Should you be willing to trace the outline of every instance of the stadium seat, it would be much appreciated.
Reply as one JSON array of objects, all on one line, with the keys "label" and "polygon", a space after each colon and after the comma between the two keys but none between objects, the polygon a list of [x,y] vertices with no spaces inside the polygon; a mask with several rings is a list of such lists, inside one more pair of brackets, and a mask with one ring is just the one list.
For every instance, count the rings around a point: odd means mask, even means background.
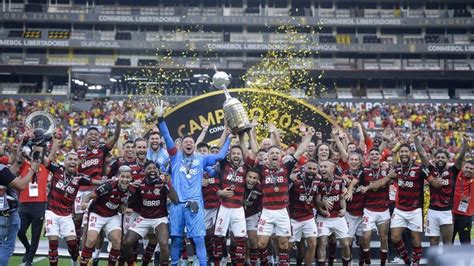
[{"label": "stadium seat", "polygon": [[458,98],[464,100],[474,100],[474,89],[470,88],[472,89],[457,89],[455,90],[455,94],[456,98]]},{"label": "stadium seat", "polygon": [[405,98],[406,96],[406,94],[404,90],[403,89],[393,88],[384,88],[382,92],[383,92],[383,97],[386,99],[396,99]]},{"label": "stadium seat", "polygon": [[413,99],[428,99],[430,98],[426,89],[413,89],[411,95]]},{"label": "stadium seat", "polygon": [[436,100],[441,99],[450,99],[448,91],[448,89],[436,89],[430,88],[432,89],[428,89],[428,92],[430,99]]},{"label": "stadium seat", "polygon": [[41,31],[37,30],[26,30],[23,35],[23,38],[32,39],[40,39],[41,37]]},{"label": "stadium seat", "polygon": [[69,39],[70,37],[70,32],[68,31],[48,31],[48,39]]},{"label": "stadium seat", "polygon": [[340,87],[336,88],[336,92],[337,98],[342,99],[351,99],[353,98],[352,89],[350,88],[338,88]]},{"label": "stadium seat", "polygon": [[11,38],[22,38],[24,34],[23,30],[10,30],[8,34],[8,37]]},{"label": "stadium seat", "polygon": [[384,98],[382,89],[380,88],[367,88],[366,90],[366,94],[368,99],[382,99]]}]

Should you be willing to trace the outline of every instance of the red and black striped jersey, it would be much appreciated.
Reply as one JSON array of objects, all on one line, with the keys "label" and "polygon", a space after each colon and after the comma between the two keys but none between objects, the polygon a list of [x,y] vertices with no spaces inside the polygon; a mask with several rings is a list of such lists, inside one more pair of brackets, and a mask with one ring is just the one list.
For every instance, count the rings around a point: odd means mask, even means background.
[{"label": "red and black striped jersey", "polygon": [[146,174],[145,175],[145,171],[144,166],[147,160],[142,164],[137,160],[136,160],[132,162],[124,162],[123,165],[126,165],[130,167],[132,172],[131,171],[132,178],[132,182],[135,181],[142,181]]},{"label": "red and black striped jersey", "polygon": [[123,191],[119,188],[118,181],[115,180],[104,183],[95,189],[96,198],[94,199],[89,208],[89,211],[97,214],[104,217],[111,217],[118,214],[118,210],[121,205],[127,205],[132,191],[128,190]]},{"label": "red and black striped jersey", "polygon": [[243,205],[244,204],[245,217],[249,217],[258,213],[262,211],[262,195],[261,186],[258,184],[256,184],[253,189],[248,189],[246,185]]},{"label": "red and black striped jersey", "polygon": [[203,175],[203,178],[207,180],[208,185],[206,186],[202,186],[202,190],[204,202],[204,207],[205,209],[209,209],[218,208],[220,205],[219,198],[217,195],[217,191],[219,190],[220,186],[220,178],[211,176],[206,170]]},{"label": "red and black striped jersey", "polygon": [[[317,194],[320,194],[322,201],[327,201],[332,202],[333,206],[332,209],[328,210],[329,214],[328,218],[338,217],[339,213],[341,209],[341,202],[343,195],[343,190],[346,185],[343,179],[338,176],[334,176],[332,181],[322,179],[317,181]],[[321,215],[325,217],[322,213]]]},{"label": "red and black striped jersey", "polygon": [[[388,184],[380,188],[373,190],[369,190],[365,192],[364,199],[364,208],[365,208],[371,211],[378,212],[382,212],[388,210],[389,202],[389,186]],[[380,168],[376,169],[372,169],[371,167],[365,167],[361,175],[360,176],[360,180],[359,185],[366,186],[376,181],[385,177],[388,173]]]},{"label": "red and black striped jersey", "polygon": [[[86,146],[80,148],[77,152],[79,160],[78,173],[88,175],[91,179],[96,180],[101,180],[104,173],[104,168],[105,160],[107,153],[111,150],[105,145],[99,145],[98,147],[91,150]],[[86,191],[91,190],[95,187],[89,186],[83,186],[79,189],[82,191]]]},{"label": "red and black striped jersey", "polygon": [[298,221],[305,221],[314,218],[314,214],[313,210],[314,206],[313,202],[315,198],[317,191],[317,185],[320,183],[314,179],[312,179],[305,177],[305,174],[298,173],[296,176],[296,180],[290,181],[289,198],[291,208],[289,210],[289,214],[291,219]]},{"label": "red and black striped jersey", "polygon": [[[346,201],[346,206],[347,212],[354,216],[361,216],[363,215],[364,203],[364,194],[362,194],[361,189],[362,185],[358,184],[354,187],[353,192],[353,196],[351,201]],[[345,173],[349,178],[351,180],[355,178],[355,179],[359,179],[363,172],[363,168],[359,169],[354,172],[349,169],[345,171]]]},{"label": "red and black striped jersey", "polygon": [[395,168],[397,175],[396,179],[398,187],[398,191],[395,205],[397,209],[404,211],[412,211],[423,207],[423,201],[424,195],[423,191],[424,181],[429,175],[428,169],[424,166],[417,164],[413,163],[407,166],[400,165]]},{"label": "red and black striped jersey", "polygon": [[[130,167],[131,169],[132,182],[141,182],[145,176],[146,175],[145,173],[144,164],[139,163],[138,160],[136,160],[132,162],[128,162],[124,160],[121,163]],[[138,200],[130,200],[128,207],[129,208],[133,209],[133,211],[139,213],[141,204]],[[132,198],[136,197],[132,194]]]},{"label": "red and black striped jersey", "polygon": [[[228,208],[238,208],[243,206],[242,203],[244,199],[244,192],[246,184],[246,175],[248,167],[246,163],[236,168],[233,167],[230,162],[225,159],[220,162],[220,179],[221,177],[220,184],[221,189],[231,188],[234,192],[234,195],[230,197],[220,197],[221,205],[222,205]],[[247,158],[246,162],[253,163],[253,160]]]},{"label": "red and black striped jersey", "polygon": [[261,166],[261,180],[263,196],[262,202],[263,208],[274,210],[283,209],[287,207],[289,202],[289,196],[288,192],[289,186],[288,180],[289,176],[297,162],[297,161],[294,157],[290,155],[287,161],[278,168],[276,169],[271,169],[267,166]]},{"label": "red and black striped jersey", "polygon": [[167,205],[167,196],[169,192],[170,182],[164,183],[167,181],[160,177],[155,178],[157,179],[151,180],[146,180],[149,178],[144,178],[141,183],[137,191],[140,196],[140,211],[140,215],[144,218],[160,218],[168,216]]},{"label": "red and black striped jersey", "polygon": [[117,175],[119,167],[123,165],[127,165],[136,161],[129,162],[123,157],[113,159],[109,164],[108,167],[110,169],[107,174],[107,176],[109,179]]},{"label": "red and black striped jersey", "polygon": [[454,165],[447,167],[442,171],[438,170],[434,165],[429,165],[430,175],[436,178],[442,178],[442,187],[438,188],[430,187],[430,209],[442,211],[447,210],[451,210],[453,206],[453,199],[454,189],[456,178],[459,173],[459,169]]},{"label": "red and black striped jersey", "polygon": [[81,185],[91,185],[90,178],[87,176],[82,174],[78,174],[74,176],[66,176],[65,172],[64,167],[58,165],[51,162],[46,168],[52,173],[50,184],[50,188],[48,196],[47,209],[53,212],[58,215],[63,216],[67,216],[73,214],[73,208],[75,199]]}]

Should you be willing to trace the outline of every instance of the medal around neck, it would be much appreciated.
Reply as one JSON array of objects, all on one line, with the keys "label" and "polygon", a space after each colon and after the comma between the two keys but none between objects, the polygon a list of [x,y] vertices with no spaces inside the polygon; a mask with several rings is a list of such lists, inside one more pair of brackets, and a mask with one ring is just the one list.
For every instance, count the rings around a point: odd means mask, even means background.
[{"label": "medal around neck", "polygon": [[242,104],[238,99],[232,97],[228,92],[227,87],[230,83],[230,76],[225,72],[216,70],[216,72],[212,78],[214,86],[218,89],[223,89],[226,97],[226,100],[223,105],[224,117],[227,123],[233,134],[235,134],[247,131],[251,129],[251,125],[247,113]]}]

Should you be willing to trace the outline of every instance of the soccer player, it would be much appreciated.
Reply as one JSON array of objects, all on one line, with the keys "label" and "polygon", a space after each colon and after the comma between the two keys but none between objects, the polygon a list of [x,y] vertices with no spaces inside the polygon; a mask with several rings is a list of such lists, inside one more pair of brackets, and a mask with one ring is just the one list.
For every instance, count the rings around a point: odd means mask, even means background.
[{"label": "soccer player", "polygon": [[[88,175],[93,180],[101,180],[103,174],[103,167],[108,153],[114,146],[120,136],[121,124],[124,117],[120,114],[115,116],[116,126],[113,137],[103,145],[99,145],[100,135],[98,128],[94,127],[90,127],[87,131],[85,137],[85,143],[86,145],[78,149],[77,147],[78,143],[76,132],[80,129],[76,125],[72,130],[72,141],[74,149],[77,150],[79,160],[78,173]],[[77,239],[79,243],[82,235],[82,230],[81,230],[84,212],[81,207],[82,203],[82,196],[87,193],[93,191],[95,187],[91,186],[81,186],[75,200],[74,213],[73,217],[76,231]]]},{"label": "soccer player", "polygon": [[48,239],[49,243],[49,249],[48,256],[50,265],[58,265],[58,248],[59,238],[64,237],[68,246],[68,251],[75,266],[79,255],[79,248],[76,236],[74,223],[72,217],[74,202],[78,190],[81,185],[98,185],[102,182],[97,180],[91,181],[90,177],[82,174],[77,174],[78,157],[77,153],[73,152],[66,153],[64,168],[52,162],[57,152],[60,139],[57,134],[53,134],[53,142],[49,156],[45,161],[45,165],[52,175],[50,182],[50,188],[48,196],[48,200],[47,209],[45,213],[45,235]]},{"label": "soccer player", "polygon": [[[136,192],[139,196],[140,210],[140,216],[133,222],[124,238],[123,247],[124,256],[128,262],[132,254],[133,246],[137,243],[140,238],[144,238],[150,230],[157,236],[160,247],[160,265],[168,265],[169,261],[169,252],[168,243],[169,235],[168,224],[167,197],[170,197],[171,201],[175,203],[178,201],[177,196],[172,187],[167,173],[161,173],[154,162],[148,161],[145,166],[145,171],[146,175],[140,184]],[[156,243],[149,243],[153,248],[146,248],[143,257],[143,265],[147,265],[151,261],[151,257],[156,246]]]},{"label": "soccer player", "polygon": [[[362,247],[361,248],[363,234],[362,229],[363,214],[364,204],[364,196],[361,192],[361,186],[357,185],[353,189],[352,191],[348,191],[345,197],[347,199],[352,199],[346,202],[346,207],[347,211],[345,217],[348,225],[349,231],[349,236],[356,239],[356,243],[359,247],[359,258],[362,258]],[[345,172],[345,173],[342,177],[349,185],[353,179],[359,179],[363,171],[362,164],[362,155],[355,152],[351,152],[348,157],[349,167]],[[364,263],[362,259],[358,262]]]},{"label": "soccer player", "polygon": [[350,265],[351,259],[350,243],[351,239],[349,235],[349,231],[347,223],[344,217],[346,213],[346,204],[343,196],[345,184],[342,178],[334,175],[336,164],[330,161],[324,161],[319,164],[320,168],[320,173],[322,178],[317,186],[316,204],[318,211],[317,223],[318,227],[318,265],[325,265],[326,255],[326,248],[328,244],[328,238],[333,232],[340,243],[342,248],[341,253],[343,264],[345,266]]},{"label": "soccer player", "polygon": [[448,163],[450,156],[448,152],[444,149],[435,150],[434,155],[434,164],[430,164],[427,158],[418,138],[416,139],[415,143],[421,159],[424,165],[429,167],[430,175],[434,177],[442,180],[442,186],[438,188],[430,185],[430,204],[427,215],[426,228],[425,236],[430,237],[430,245],[435,246],[439,245],[439,237],[442,236],[444,246],[445,245],[452,245],[453,231],[453,217],[452,213],[453,205],[453,196],[455,181],[461,169],[463,160],[467,150],[468,143],[468,139],[467,135],[464,135],[461,149],[455,159],[454,164],[450,165]]},{"label": "soccer player", "polygon": [[214,265],[219,265],[222,258],[225,241],[225,237],[229,229],[232,231],[235,243],[235,261],[238,266],[243,266],[245,261],[246,247],[246,238],[247,234],[246,225],[245,212],[242,204],[244,199],[244,194],[246,183],[245,178],[248,167],[254,163],[254,160],[249,157],[244,158],[244,152],[241,146],[235,145],[230,148],[229,160],[225,159],[220,162],[220,178],[221,189],[217,191],[221,203],[217,216],[213,240],[214,244]]},{"label": "soccer player", "polygon": [[149,136],[149,146],[148,150],[146,154],[146,158],[156,163],[160,167],[160,171],[167,172],[169,169],[169,164],[170,160],[169,155],[166,149],[162,148],[162,143],[161,136],[160,132],[156,131],[152,131]]},{"label": "soccer player", "polygon": [[421,244],[423,221],[422,215],[423,197],[423,187],[425,178],[434,186],[441,186],[441,180],[431,177],[427,168],[422,165],[415,163],[412,159],[411,148],[409,144],[398,145],[399,149],[398,154],[401,164],[390,171],[388,175],[374,183],[368,185],[365,189],[377,189],[388,184],[391,179],[396,180],[398,187],[398,193],[394,212],[391,221],[390,230],[391,228],[391,238],[398,253],[402,258],[406,264],[410,264],[410,260],[402,238],[403,231],[407,228],[411,230],[411,234],[413,249],[412,255],[413,259],[413,265],[418,265],[422,256],[422,249]]},{"label": "soccer player", "polygon": [[260,169],[255,167],[251,167],[247,170],[246,179],[246,184],[243,203],[245,214],[246,220],[246,224],[248,239],[248,244],[250,264],[252,266],[256,266],[258,258],[257,237],[257,230],[258,222],[262,208],[262,193],[260,185],[258,183],[260,179]]},{"label": "soccer player", "polygon": [[279,253],[279,263],[283,266],[289,265],[289,238],[291,235],[291,227],[289,215],[287,209],[289,201],[288,192],[288,179],[290,174],[300,157],[305,151],[315,132],[314,128],[310,128],[306,133],[302,141],[294,155],[287,155],[282,159],[282,152],[280,148],[276,146],[271,146],[268,150],[267,154],[269,161],[269,166],[265,165],[261,166],[261,182],[263,195],[262,202],[263,208],[258,227],[258,242],[259,256],[262,261],[266,260],[267,254],[267,245],[274,230],[278,239]]},{"label": "soccer player", "polygon": [[172,265],[177,265],[179,261],[179,257],[182,244],[183,231],[186,225],[187,231],[187,236],[193,239],[200,264],[204,266],[207,262],[205,243],[204,239],[205,233],[202,187],[203,172],[205,167],[213,165],[224,158],[230,145],[230,138],[229,136],[218,154],[211,154],[203,156],[195,151],[195,145],[194,140],[189,134],[182,137],[180,152],[178,151],[166,125],[164,118],[164,112],[163,103],[161,100],[155,111],[158,117],[160,131],[165,139],[166,144],[171,160],[171,182],[178,195],[179,203],[176,204],[172,203],[169,209],[171,244],[171,259]]},{"label": "soccer player", "polygon": [[[133,143],[134,147],[134,160],[125,162],[123,165],[127,165],[131,168],[132,180],[132,184],[137,187],[142,181],[145,176],[145,164],[152,161],[146,160],[147,148],[147,143],[145,139],[141,138],[136,138]],[[137,192],[131,195],[129,203],[127,207],[133,211],[129,212],[122,213],[122,231],[123,235],[127,234],[129,228],[133,223],[138,216],[140,211],[141,205],[139,200],[134,200],[135,197],[137,197]],[[138,250],[139,246],[137,242],[134,248],[134,256],[128,258],[128,264],[130,265],[135,262],[138,255]],[[149,244],[150,248],[154,244],[156,248],[157,240],[154,235],[150,235],[149,240]],[[119,265],[123,262],[123,258],[121,256]],[[152,253],[155,251],[153,249]]]},{"label": "soccer player", "polygon": [[112,245],[112,248],[109,253],[108,265],[115,265],[119,257],[120,253],[122,232],[121,231],[121,218],[119,214],[119,210],[123,212],[131,194],[129,186],[132,179],[131,168],[127,166],[122,166],[119,168],[117,180],[109,181],[97,187],[95,191],[85,196],[81,206],[83,210],[87,209],[90,200],[94,199],[89,208],[88,227],[85,244],[82,250],[81,259],[81,266],[87,266],[90,259],[97,239],[102,228]]},{"label": "soccer player", "polygon": [[[354,178],[348,188],[348,195],[354,190],[355,186],[359,184],[362,185],[361,191],[364,195],[363,226],[363,240],[362,244],[363,252],[362,260],[367,264],[370,264],[370,242],[373,229],[377,229],[381,244],[380,253],[381,265],[385,265],[387,257],[388,247],[388,235],[390,215],[388,207],[389,203],[389,190],[388,186],[381,187],[377,189],[366,188],[372,183],[387,176],[387,170],[382,168],[380,163],[381,157],[381,153],[378,148],[372,148],[369,152],[369,165],[363,169],[360,179]],[[348,196],[347,200],[352,200],[351,196]]]},{"label": "soccer player", "polygon": [[[289,193],[290,207],[291,205],[290,215],[292,230],[292,235],[290,239],[290,247],[296,242],[300,242],[303,236],[306,241],[307,248],[305,249],[304,260],[306,265],[312,265],[315,256],[317,241],[317,226],[314,218],[313,205],[316,194],[317,183],[316,180],[318,172],[318,165],[316,161],[312,159],[309,159],[299,173],[290,175],[291,179]],[[300,260],[298,264],[302,264]]]}]

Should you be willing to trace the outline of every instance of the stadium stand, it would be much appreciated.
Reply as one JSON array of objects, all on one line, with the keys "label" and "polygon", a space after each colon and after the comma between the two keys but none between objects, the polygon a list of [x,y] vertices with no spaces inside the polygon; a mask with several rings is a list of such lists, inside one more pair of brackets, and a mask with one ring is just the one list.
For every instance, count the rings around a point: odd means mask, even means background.
[{"label": "stadium stand", "polygon": [[[244,86],[243,77],[247,69],[258,62],[268,49],[282,49],[291,43],[305,45],[313,52],[304,65],[293,65],[293,67],[307,70],[317,77],[324,71],[320,83],[341,88],[350,87],[361,93],[352,97],[400,98],[420,96],[424,99],[459,99],[458,89],[472,90],[472,57],[474,38],[471,32],[473,3],[458,0],[447,2],[420,1],[416,3],[409,1],[317,1],[234,1],[230,4],[218,4],[210,0],[193,1],[187,4],[163,0],[152,3],[145,1],[93,1],[93,6],[81,1],[20,1],[4,3],[0,13],[3,17],[0,33],[1,38],[0,79],[1,84],[36,83],[40,89],[4,90],[14,96],[25,92],[38,91],[41,96],[53,93],[50,87],[67,86],[70,93],[63,96],[69,99],[78,99],[79,94],[85,96],[83,88],[71,81],[80,74],[90,86],[102,86],[100,91],[94,90],[93,95],[114,96],[113,91],[119,91],[119,97],[127,90],[115,89],[117,85],[110,81],[111,77],[123,77],[131,74],[140,75],[155,62],[163,69],[174,69],[177,63],[193,71],[187,75],[200,74],[211,76],[214,66],[232,73],[234,86]],[[374,94],[366,84],[370,82],[381,83],[394,78],[399,81],[396,86],[380,87],[383,92]],[[294,25],[302,38],[293,38],[278,26],[289,21]],[[162,61],[155,58],[157,49],[172,50],[165,55],[173,60]],[[411,87],[421,82],[428,94],[408,93]],[[183,91],[195,95],[203,89],[192,82]],[[28,71],[10,71],[10,64],[17,67],[28,66]],[[100,84],[94,84],[96,75],[105,75]],[[391,93],[393,87],[401,88],[404,93]],[[349,97],[348,93],[337,92],[334,96]],[[89,67],[86,76],[80,67]],[[447,89],[441,96],[437,88]],[[5,85],[6,88],[22,87]],[[129,91],[141,91],[135,87]],[[53,80],[50,85],[44,80]]]}]

